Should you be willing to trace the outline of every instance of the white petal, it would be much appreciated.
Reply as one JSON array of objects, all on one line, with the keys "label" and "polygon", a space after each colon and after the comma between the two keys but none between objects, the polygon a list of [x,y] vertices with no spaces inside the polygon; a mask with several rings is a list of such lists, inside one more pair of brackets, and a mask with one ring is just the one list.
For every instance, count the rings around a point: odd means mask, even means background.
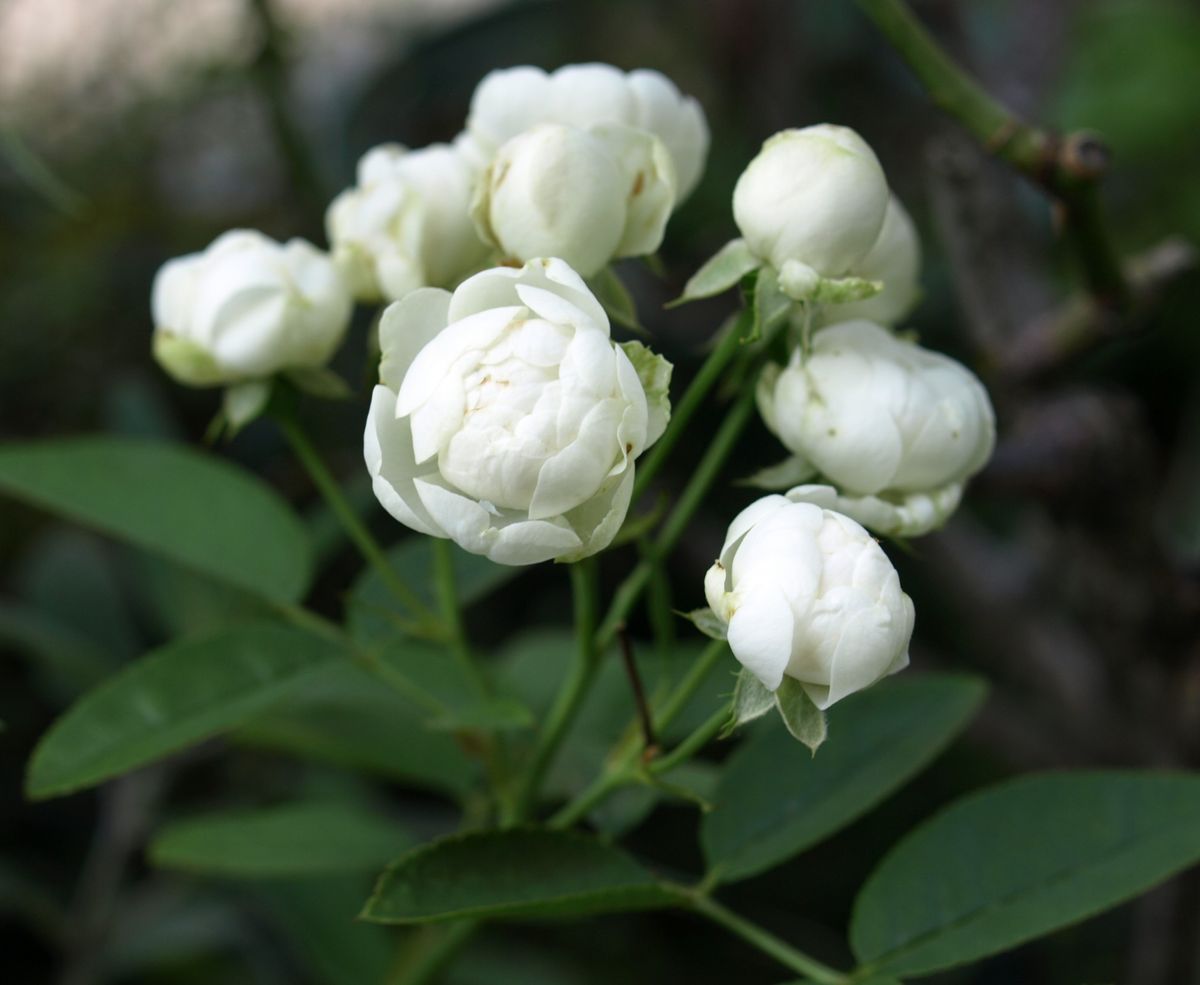
[{"label": "white petal", "polygon": [[784,595],[768,584],[757,583],[752,586],[738,586],[734,611],[729,621],[728,642],[736,658],[771,691],[776,690],[781,682],[791,654],[794,629],[794,615]]},{"label": "white petal", "polygon": [[610,399],[596,404],[584,419],[576,438],[547,460],[541,468],[529,509],[530,518],[537,519],[554,516],[575,508],[596,493],[610,470],[612,461],[621,454],[617,446],[617,427],[624,409],[618,401]]},{"label": "white petal", "polygon": [[364,457],[376,497],[391,515],[405,525],[424,534],[441,537],[446,534],[434,521],[420,500],[414,485],[414,479],[420,472],[413,457],[411,435],[407,419],[397,420],[394,415],[395,393],[380,384],[374,388],[364,436]]},{"label": "white petal", "polygon": [[[493,342],[523,310],[520,306],[488,310],[454,322],[427,342],[410,365],[399,390],[396,412],[398,416],[406,415],[431,398],[443,382],[452,365],[467,351],[483,349]],[[453,301],[449,311],[452,317]]]},{"label": "white petal", "polygon": [[388,306],[383,313],[379,326],[379,339],[382,356],[380,366],[380,381],[397,392],[409,367],[421,349],[448,325],[447,315],[451,294],[446,291],[434,288],[423,288]]},{"label": "white petal", "polygon": [[516,292],[522,303],[542,319],[558,325],[570,325],[581,328],[591,328],[592,320],[580,308],[561,294],[544,288],[518,283],[516,287]]},{"label": "white petal", "polygon": [[618,478],[610,479],[601,491],[574,510],[566,514],[566,519],[582,540],[582,544],[578,551],[560,556],[560,560],[572,561],[595,554],[609,545],[617,534],[625,519],[631,499],[634,482],[634,472],[631,468]]}]

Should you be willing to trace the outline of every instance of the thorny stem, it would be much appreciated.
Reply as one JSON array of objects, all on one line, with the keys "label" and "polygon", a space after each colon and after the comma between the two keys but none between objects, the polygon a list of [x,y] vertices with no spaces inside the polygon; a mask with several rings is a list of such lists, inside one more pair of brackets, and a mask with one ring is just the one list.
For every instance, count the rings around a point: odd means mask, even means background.
[{"label": "thorny stem", "polygon": [[1096,135],[1080,132],[1063,137],[1025,123],[988,93],[950,59],[902,0],[857,0],[860,7],[911,68],[935,104],[962,123],[990,153],[1003,160],[1055,198],[1062,206],[1066,229],[1082,265],[1090,290],[1100,303],[1119,311],[1127,310],[1131,297],[1121,266],[1103,220],[1096,184],[1108,165],[1108,151]]}]

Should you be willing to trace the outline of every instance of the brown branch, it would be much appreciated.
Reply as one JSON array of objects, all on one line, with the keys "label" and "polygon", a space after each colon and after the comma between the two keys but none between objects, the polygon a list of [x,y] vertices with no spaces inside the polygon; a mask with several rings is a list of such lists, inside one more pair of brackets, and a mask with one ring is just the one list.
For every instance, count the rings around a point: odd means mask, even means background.
[{"label": "brown branch", "polygon": [[1189,242],[1174,236],[1128,260],[1123,271],[1131,302],[1123,317],[1090,294],[1079,294],[1027,324],[1005,347],[994,354],[995,368],[1004,376],[1019,381],[1037,377],[1053,371],[1111,338],[1131,334],[1141,328],[1156,308],[1164,290],[1176,279],[1199,266],[1200,255]]},{"label": "brown branch", "polygon": [[1088,287],[1096,303],[1123,314],[1132,302],[1121,264],[1105,227],[1095,183],[1106,172],[1110,153],[1099,136],[1086,130],[1064,136],[1026,123],[988,93],[950,59],[902,0],[857,0],[860,7],[907,63],[936,104],[966,127],[990,154],[1006,162],[1053,197],[1063,220],[1065,230],[1079,258]]}]

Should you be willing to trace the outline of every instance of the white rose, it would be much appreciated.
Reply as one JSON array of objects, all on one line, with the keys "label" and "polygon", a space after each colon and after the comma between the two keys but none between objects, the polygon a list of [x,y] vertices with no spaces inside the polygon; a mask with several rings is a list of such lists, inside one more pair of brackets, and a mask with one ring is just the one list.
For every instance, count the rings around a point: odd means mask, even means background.
[{"label": "white rose", "polygon": [[919,299],[920,293],[918,280],[921,260],[920,242],[913,221],[899,200],[893,194],[890,198],[882,228],[874,244],[864,258],[851,269],[853,276],[882,283],[882,290],[874,296],[834,307],[831,312],[837,321],[863,319],[887,326],[894,326],[909,313]]},{"label": "white rose", "polygon": [[[973,374],[955,360],[897,337],[880,326],[862,320],[839,323],[816,332],[807,358],[797,349],[786,368],[769,365],[758,382],[759,408],[767,425],[794,455],[808,462],[840,492],[836,507],[883,533],[921,534],[944,521],[957,504],[963,482],[986,464],[995,443],[994,413],[985,388]],[[891,505],[891,522],[885,522],[880,513]],[[857,507],[856,497],[876,497]]]},{"label": "white rose", "polygon": [[592,276],[617,257],[649,254],[657,249],[675,199],[674,166],[660,140],[642,131],[615,124],[601,124],[586,130],[559,124],[538,124],[505,143],[490,165],[477,191],[471,210],[482,237],[495,244],[505,256],[523,261],[542,256],[559,256],[583,276]]},{"label": "white rose", "polygon": [[886,179],[875,154],[856,132],[844,127],[822,124],[800,129],[789,129],[771,136],[737,181],[733,198],[734,219],[751,252],[774,267],[786,292],[799,297],[820,278],[842,278],[867,255],[883,227],[889,194]]},{"label": "white rose", "polygon": [[599,124],[618,124],[638,128],[660,139],[673,161],[677,181],[676,201],[682,201],[693,190],[702,172],[708,148],[709,134],[703,111],[695,99],[683,96],[670,80],[654,70],[636,70],[627,74],[606,64],[567,65],[551,73],[529,66],[492,71],[479,83],[473,96],[467,123],[466,141],[480,166],[486,165],[507,141],[538,124],[555,123],[587,129]]},{"label": "white rose", "polygon": [[436,144],[412,152],[395,143],[372,148],[358,163],[357,185],[340,193],[326,212],[326,227],[334,258],[348,279],[356,296],[363,301],[394,300],[421,286],[451,287],[484,264],[490,251],[480,239],[468,213],[477,170],[452,145]]},{"label": "white rose", "polygon": [[815,705],[822,709],[906,666],[914,619],[913,602],[902,592],[897,573],[877,542],[858,523],[836,512],[807,503],[796,503],[774,494],[758,500],[737,516],[730,526],[720,557],[705,576],[705,595],[716,616],[727,625],[727,639],[736,659],[770,691],[777,691],[785,675],[799,682]]},{"label": "white rose", "polygon": [[469,278],[455,292],[421,289],[387,308],[381,323],[381,384],[375,388],[365,434],[365,458],[379,502],[398,520],[419,532],[452,539],[464,549],[506,564],[529,564],[551,559],[576,560],[608,546],[626,515],[634,478],[634,459],[663,432],[667,419],[668,364],[636,343],[618,346],[611,341],[606,313],[576,273],[560,259],[533,260],[522,269],[494,268]]},{"label": "white rose", "polygon": [[223,234],[204,251],[173,259],[161,266],[153,284],[154,354],[161,365],[180,382],[197,386],[227,384],[264,378],[282,370],[323,366],[344,337],[353,305],[350,296],[329,257],[299,238],[281,244],[256,231],[236,230]]}]

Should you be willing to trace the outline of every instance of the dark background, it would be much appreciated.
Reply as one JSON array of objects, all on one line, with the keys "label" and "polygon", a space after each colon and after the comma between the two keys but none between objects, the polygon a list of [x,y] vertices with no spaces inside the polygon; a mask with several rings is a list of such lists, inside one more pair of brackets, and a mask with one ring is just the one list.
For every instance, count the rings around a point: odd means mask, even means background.
[{"label": "dark background", "polygon": [[[1014,369],[1011,354],[1080,290],[1078,272],[1045,197],[995,163],[936,109],[853,4],[795,0],[686,0],[441,4],[250,1],[99,3],[12,0],[0,10],[0,392],[0,434],[6,440],[105,431],[201,440],[218,396],[172,385],[150,360],[149,286],[158,265],[236,225],[323,242],[322,210],[373,143],[450,140],[461,127],[474,84],[492,67],[595,61],[659,68],[704,104],[714,139],[704,181],[668,226],[662,279],[636,261],[621,265],[657,347],[675,362],[680,385],[695,371],[705,341],[735,302],[731,296],[663,313],[689,274],[734,233],[729,203],[734,180],[765,137],[783,127],[827,121],[853,125],[872,144],[923,233],[925,297],[909,322],[927,344],[961,357],[987,381],[1000,419],[997,455],[947,529],[892,554],[918,610],[913,666],[974,669],[994,682],[992,699],[965,739],[914,784],[833,840],[727,894],[732,905],[833,964],[845,962],[844,929],[854,892],[885,848],[939,803],[995,777],[1036,768],[1111,765],[1195,767],[1200,756],[1200,278],[1188,271],[1169,281],[1140,315],[1078,358]],[[31,807],[19,794],[23,764],[37,738],[88,678],[79,667],[39,664],[24,616],[31,612],[88,640],[110,665],[132,658],[173,631],[223,617],[164,597],[176,585],[134,554],[9,502],[1,503],[0,719],[0,951],[6,982],[355,982],[354,967],[323,965],[300,912],[309,898],[348,900],[335,935],[367,934],[350,924],[361,886],[224,884],[155,873],[142,863],[141,841],[160,815],[290,790],[335,788],[346,776],[217,745],[148,778]],[[1121,253],[1140,255],[1174,236],[1200,241],[1200,8],[1183,2],[975,2],[915,4],[941,41],[1017,112],[1048,126],[1099,129],[1116,155],[1103,194]],[[487,934],[450,976],[457,983],[778,982],[788,977],[764,957],[685,916],[655,915]],[[1200,981],[1200,887],[1192,873],[1113,913],[937,982],[1169,985]],[[368,317],[361,312],[336,368],[362,386],[358,401],[308,407],[308,422],[336,472],[346,477],[386,543],[402,534],[371,502],[361,469]],[[484,648],[531,624],[561,622],[566,600],[563,571],[543,565],[472,617],[471,633]],[[672,561],[676,605],[701,605],[701,576],[749,491],[724,483],[710,497]],[[324,531],[330,526],[272,424],[260,421],[220,451],[272,481]],[[668,806],[634,832],[634,849],[684,871],[698,871],[694,810]],[[358,562],[336,537],[324,537],[328,563],[309,603],[334,617]],[[722,413],[712,401],[661,479],[665,490],[679,489]],[[782,449],[755,423],[728,471],[730,480],[780,458]],[[388,793],[434,827],[448,819],[442,806]],[[609,588],[632,563],[627,550],[602,560]]]}]

